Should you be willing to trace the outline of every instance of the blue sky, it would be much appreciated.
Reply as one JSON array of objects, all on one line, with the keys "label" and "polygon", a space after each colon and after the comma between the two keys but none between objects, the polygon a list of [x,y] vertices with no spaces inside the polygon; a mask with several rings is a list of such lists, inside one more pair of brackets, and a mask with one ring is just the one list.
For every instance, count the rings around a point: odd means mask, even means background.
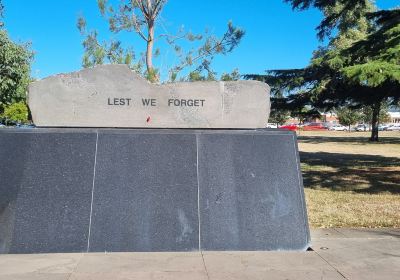
[{"label": "blue sky", "polygon": [[[310,10],[303,12],[295,12],[281,0],[252,0],[246,1],[224,0],[169,0],[162,12],[159,31],[173,33],[183,24],[188,31],[201,32],[206,28],[220,36],[225,31],[227,22],[231,19],[234,24],[245,29],[246,34],[240,46],[227,56],[216,57],[212,67],[220,74],[238,68],[241,73],[262,73],[267,69],[279,69],[304,67],[309,61],[313,52],[317,47],[319,43],[316,37],[315,28],[321,20],[321,13],[316,10]],[[6,27],[12,39],[21,42],[31,42],[32,48],[35,52],[35,60],[32,67],[32,75],[37,78],[41,78],[62,72],[75,71],[81,69],[81,61],[83,50],[81,43],[83,39],[76,27],[76,22],[79,15],[84,15],[87,20],[89,29],[98,29],[102,39],[119,38],[127,45],[132,45],[137,54],[143,51],[145,47],[144,43],[134,33],[124,33],[117,36],[108,32],[107,25],[98,12],[96,0],[39,0],[35,1],[17,0],[3,0],[6,9],[5,14]],[[171,52],[162,49],[162,55],[154,62],[164,71],[174,64],[174,57]],[[394,7],[399,4],[399,0],[377,0],[377,5],[382,9]]]}]

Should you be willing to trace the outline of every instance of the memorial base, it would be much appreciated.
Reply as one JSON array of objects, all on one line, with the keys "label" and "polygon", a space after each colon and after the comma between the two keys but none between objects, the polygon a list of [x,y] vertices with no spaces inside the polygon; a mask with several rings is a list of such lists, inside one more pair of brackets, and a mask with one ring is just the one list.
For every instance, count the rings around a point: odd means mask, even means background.
[{"label": "memorial base", "polygon": [[72,129],[0,129],[0,245],[0,253],[114,252],[135,252],[217,250],[307,250],[310,239],[295,133],[272,130],[206,130]]}]

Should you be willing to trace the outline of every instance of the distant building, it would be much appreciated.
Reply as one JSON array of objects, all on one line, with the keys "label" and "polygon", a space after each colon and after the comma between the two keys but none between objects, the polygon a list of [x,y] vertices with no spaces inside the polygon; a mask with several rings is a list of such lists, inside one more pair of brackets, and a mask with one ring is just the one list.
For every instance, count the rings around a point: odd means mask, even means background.
[{"label": "distant building", "polygon": [[319,118],[311,118],[308,120],[309,122],[318,123],[337,124],[339,124],[339,121],[337,117],[337,114],[333,112],[328,112],[326,113],[321,113]]},{"label": "distant building", "polygon": [[321,116],[321,121],[327,123],[334,124],[338,124],[339,122],[338,118],[336,113],[332,112],[327,112],[329,113],[322,113]]},{"label": "distant building", "polygon": [[388,114],[390,117],[390,123],[400,123],[400,112],[396,112],[394,111],[392,112],[388,112]]},{"label": "distant building", "polygon": [[[321,113],[319,118],[311,118],[311,117],[305,120],[304,119],[304,123],[322,123],[335,124],[339,124],[339,121],[337,117],[336,113],[332,112],[327,112],[329,113]],[[300,123],[300,119],[295,117],[295,118],[292,117],[288,119],[285,124],[298,124]]]}]

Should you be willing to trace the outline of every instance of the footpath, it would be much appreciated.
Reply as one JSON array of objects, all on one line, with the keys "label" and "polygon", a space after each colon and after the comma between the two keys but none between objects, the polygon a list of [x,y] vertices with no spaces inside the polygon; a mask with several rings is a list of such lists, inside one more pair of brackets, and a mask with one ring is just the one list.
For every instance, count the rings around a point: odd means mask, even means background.
[{"label": "footpath", "polygon": [[80,279],[111,280],[125,280],[169,279],[173,280],[242,279],[260,280],[269,279],[352,279],[400,279],[400,229],[318,229],[312,231],[312,250],[305,252],[204,252],[176,253],[103,253],[51,254],[16,255],[0,255],[0,280],[26,280],[76,280]]}]

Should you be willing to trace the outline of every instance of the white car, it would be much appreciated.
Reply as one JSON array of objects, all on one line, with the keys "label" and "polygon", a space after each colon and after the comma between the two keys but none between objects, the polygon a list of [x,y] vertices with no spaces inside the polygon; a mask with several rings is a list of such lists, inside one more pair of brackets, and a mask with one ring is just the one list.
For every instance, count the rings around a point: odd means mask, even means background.
[{"label": "white car", "polygon": [[331,125],[328,129],[332,131],[348,131],[348,128],[344,126],[339,124],[334,124],[336,125]]},{"label": "white car", "polygon": [[365,131],[369,130],[367,125],[365,124],[361,124],[357,125],[354,129],[356,131]]},{"label": "white car", "polygon": [[391,125],[386,128],[387,131],[400,131],[400,124],[393,124],[395,125]]},{"label": "white car", "polygon": [[272,123],[268,123],[267,126],[267,128],[278,128],[277,124]]}]

